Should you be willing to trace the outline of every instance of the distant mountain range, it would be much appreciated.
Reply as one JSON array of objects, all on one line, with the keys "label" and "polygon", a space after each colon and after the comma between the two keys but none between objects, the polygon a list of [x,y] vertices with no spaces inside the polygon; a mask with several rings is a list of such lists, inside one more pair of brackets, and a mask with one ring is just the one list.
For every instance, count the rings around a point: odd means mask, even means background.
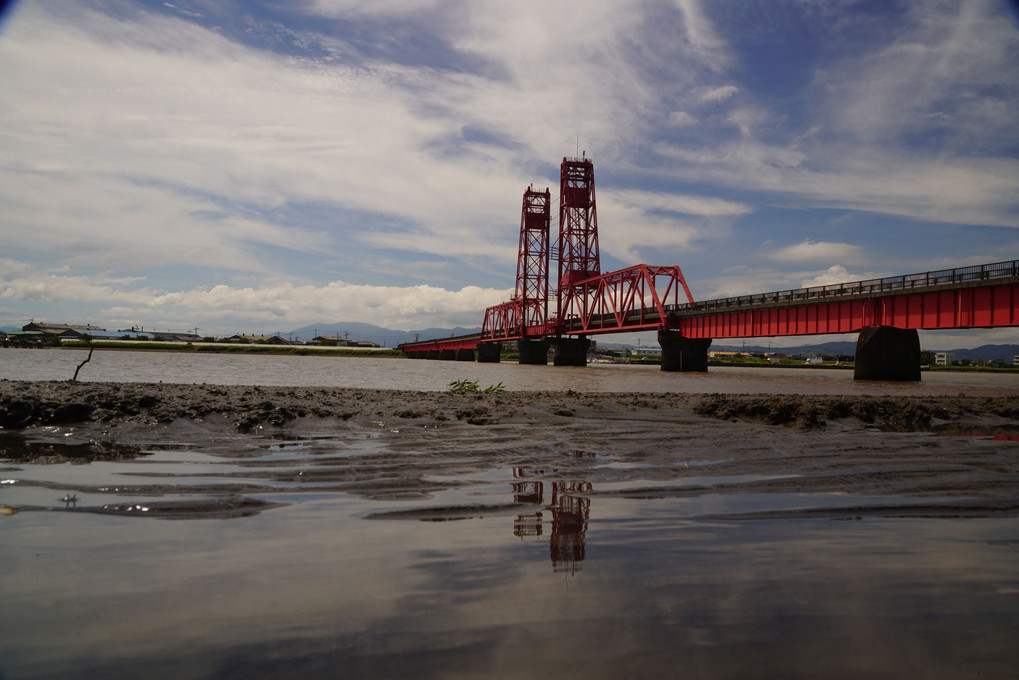
[{"label": "distant mountain range", "polygon": [[389,329],[370,324],[358,322],[334,322],[308,325],[281,335],[286,339],[292,339],[296,341],[307,341],[319,337],[347,338],[351,340],[372,342],[385,347],[395,347],[401,343],[476,333],[481,331],[481,327],[469,328],[458,327],[452,328],[429,328],[406,331]]},{"label": "distant mountain range", "polygon": [[[781,352],[785,354],[820,354],[837,356],[842,355],[854,356],[856,349],[856,343],[852,341],[842,341],[820,344],[806,344],[793,347],[773,348],[757,345],[731,345],[711,344],[711,350],[720,351],[749,352]],[[1010,364],[1014,356],[1019,355],[1019,344],[1001,344],[999,345],[984,345],[974,348],[965,348],[945,350],[937,349],[932,351],[947,351],[954,354],[956,360],[970,359],[985,362],[997,359],[1003,360]]]}]

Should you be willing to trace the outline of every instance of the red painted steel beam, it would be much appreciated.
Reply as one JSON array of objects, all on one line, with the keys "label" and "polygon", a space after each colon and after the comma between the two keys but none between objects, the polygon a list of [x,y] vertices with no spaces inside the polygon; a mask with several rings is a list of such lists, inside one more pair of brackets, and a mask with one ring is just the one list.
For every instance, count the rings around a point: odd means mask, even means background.
[{"label": "red painted steel beam", "polygon": [[1004,283],[935,291],[890,294],[876,297],[766,307],[683,315],[669,319],[668,326],[691,338],[725,338],[825,334],[858,332],[862,327],[879,325],[921,330],[979,328],[1019,326],[1019,283]]},{"label": "red painted steel beam", "polygon": [[664,328],[667,317],[667,307],[679,304],[681,289],[690,305],[695,304],[679,266],[655,266],[640,264],[629,268],[599,275],[578,281],[573,287],[573,294],[563,303],[563,317],[558,320],[559,332],[563,334],[589,334],[639,330],[655,330]]}]

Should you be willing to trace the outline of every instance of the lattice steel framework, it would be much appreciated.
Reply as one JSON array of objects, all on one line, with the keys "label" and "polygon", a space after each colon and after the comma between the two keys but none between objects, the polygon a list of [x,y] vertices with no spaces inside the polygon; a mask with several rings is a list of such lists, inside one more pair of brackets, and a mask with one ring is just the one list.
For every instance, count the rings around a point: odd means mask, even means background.
[{"label": "lattice steel framework", "polygon": [[524,335],[528,326],[542,326],[548,321],[549,271],[550,252],[549,245],[551,198],[550,190],[546,188],[544,192],[535,191],[532,186],[524,192],[522,205],[516,286],[514,300],[520,301],[520,314],[524,329]]},{"label": "lattice steel framework", "polygon": [[558,296],[560,303],[569,298],[579,282],[601,274],[599,252],[593,162],[587,158],[569,159],[564,157],[561,165],[558,250],[559,268],[559,287]]},{"label": "lattice steel framework", "polygon": [[[659,267],[642,264],[614,272],[601,273],[593,163],[586,155],[580,158],[562,158],[560,182],[559,233],[550,255],[550,192],[539,193],[530,188],[524,193],[515,295],[511,300],[487,309],[481,335],[481,342],[574,334],[602,333],[663,328],[666,320],[665,305],[680,305],[680,291],[691,305],[694,301],[678,266]],[[558,288],[552,291],[548,279],[551,258],[558,263]],[[550,297],[556,300],[555,316],[549,316]]]},{"label": "lattice steel framework", "polygon": [[551,194],[548,188],[543,192],[535,191],[533,186],[524,191],[522,203],[516,286],[512,300],[487,308],[482,328],[482,337],[493,340],[525,338],[529,335],[544,335],[552,332],[548,317],[550,246]]},{"label": "lattice steel framework", "polygon": [[597,275],[579,283],[563,308],[563,316],[557,321],[560,333],[583,334],[609,333],[624,330],[651,330],[665,328],[669,308],[674,308],[681,304],[693,305],[694,301],[679,266],[656,266],[640,264],[624,269]]}]

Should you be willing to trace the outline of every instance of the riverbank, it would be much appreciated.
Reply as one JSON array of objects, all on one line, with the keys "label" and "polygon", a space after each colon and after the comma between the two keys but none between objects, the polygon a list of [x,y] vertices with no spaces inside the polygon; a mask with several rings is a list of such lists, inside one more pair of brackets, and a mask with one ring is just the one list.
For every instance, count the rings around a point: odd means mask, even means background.
[{"label": "riverbank", "polygon": [[500,424],[525,413],[596,417],[601,413],[631,413],[639,409],[655,412],[664,417],[698,415],[727,420],[740,420],[818,430],[837,424],[899,432],[919,432],[993,421],[997,424],[1019,423],[1019,396],[1000,398],[969,396],[912,397],[642,393],[504,392],[458,394],[450,392],[288,387],[1,380],[0,385],[0,426],[6,429],[69,424],[167,424],[177,420],[229,422],[239,432],[256,427],[299,427],[315,420],[362,420],[378,418],[435,422],[464,421],[476,425]]},{"label": "riverbank", "polygon": [[[301,472],[302,479],[343,480],[343,490],[385,497],[418,496],[435,492],[437,479],[482,473],[491,467],[570,470],[597,485],[625,476],[643,481],[628,493],[672,494],[678,491],[658,488],[658,482],[704,473],[706,465],[730,492],[827,492],[939,497],[929,512],[1012,513],[1019,510],[1019,460],[1014,454],[1019,435],[1019,397],[907,397],[545,392],[454,393],[391,390],[116,383],[25,382],[0,380],[0,425],[11,434],[0,441],[8,460],[72,460],[71,455],[106,459],[121,446],[131,455],[142,448],[184,442],[196,450],[222,445],[263,447],[257,442],[371,439],[386,451],[383,475],[372,456],[314,462],[315,470]],[[295,471],[288,467],[278,472],[289,480]],[[626,461],[617,468],[606,461]]]}]

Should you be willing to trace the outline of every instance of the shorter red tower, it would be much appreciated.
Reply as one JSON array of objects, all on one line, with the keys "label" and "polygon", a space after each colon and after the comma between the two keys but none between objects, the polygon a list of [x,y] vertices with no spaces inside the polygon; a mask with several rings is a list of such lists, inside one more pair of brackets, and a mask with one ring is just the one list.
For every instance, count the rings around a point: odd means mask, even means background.
[{"label": "shorter red tower", "polygon": [[549,284],[548,275],[550,255],[549,246],[551,194],[547,187],[543,193],[534,190],[533,185],[524,192],[522,207],[516,287],[513,300],[520,302],[520,315],[523,326],[522,334],[526,335],[528,327],[540,326],[544,327],[548,319],[548,304]]}]

